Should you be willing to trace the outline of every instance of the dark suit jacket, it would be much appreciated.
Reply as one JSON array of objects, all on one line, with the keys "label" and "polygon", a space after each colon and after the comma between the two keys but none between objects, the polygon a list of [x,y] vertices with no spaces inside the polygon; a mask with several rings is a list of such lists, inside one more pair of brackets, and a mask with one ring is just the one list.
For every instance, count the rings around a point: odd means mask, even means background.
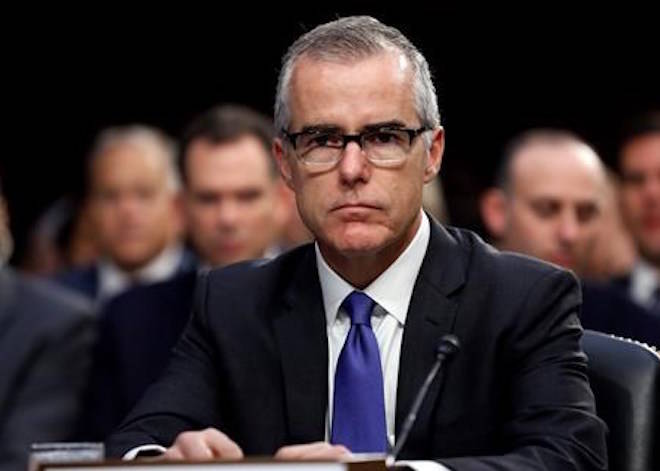
[{"label": "dark suit jacket", "polygon": [[629,297],[618,289],[608,284],[600,284],[585,282],[583,286],[583,294],[584,302],[581,317],[582,325],[586,328],[637,340],[656,347],[660,347],[660,316],[653,314],[636,303],[631,301]]},{"label": "dark suit jacket", "polygon": [[111,300],[102,311],[99,321],[99,338],[96,350],[83,435],[87,440],[102,440],[115,429],[143,394],[145,390],[162,372],[170,357],[172,348],[178,339],[190,316],[197,272],[189,271],[167,281],[133,288]]},{"label": "dark suit jacket", "polygon": [[85,267],[76,268],[59,273],[53,278],[55,282],[90,299],[95,299],[98,291],[98,269],[96,264]]},{"label": "dark suit jacket", "polygon": [[94,336],[94,317],[91,313],[88,303],[45,283],[22,278],[5,268],[0,270],[0,470],[26,469],[26,460],[30,442],[67,440],[71,438],[82,407],[82,395],[91,361]]},{"label": "dark suit jacket", "polygon": [[[415,396],[435,358],[435,349],[442,334],[454,333],[464,345],[439,381],[434,382],[402,454],[403,458],[438,459],[454,470],[606,469],[605,426],[595,413],[593,396],[588,385],[586,358],[579,346],[582,330],[577,317],[581,298],[576,279],[567,272],[522,256],[498,253],[471,233],[432,224],[430,243],[414,289],[403,335],[397,393],[395,429],[398,433]],[[249,455],[270,455],[283,445],[324,440],[327,403],[328,354],[326,324],[313,247],[307,244],[269,262],[241,264],[211,273],[199,289],[192,318],[163,377],[150,388],[120,428],[106,443],[109,454],[117,456],[140,444],[157,443],[168,446],[180,432],[214,426],[226,432]]]}]

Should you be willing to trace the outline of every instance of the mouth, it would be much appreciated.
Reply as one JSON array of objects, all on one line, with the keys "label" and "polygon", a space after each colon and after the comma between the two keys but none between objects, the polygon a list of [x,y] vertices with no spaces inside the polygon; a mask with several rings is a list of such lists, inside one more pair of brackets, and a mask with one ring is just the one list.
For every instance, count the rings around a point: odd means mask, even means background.
[{"label": "mouth", "polygon": [[360,202],[358,203],[342,203],[332,207],[331,211],[350,210],[378,210],[382,208],[374,204],[368,203],[364,203]]},{"label": "mouth", "polygon": [[572,268],[574,265],[574,259],[572,256],[565,254],[556,254],[549,257],[549,261],[557,265],[567,268]]}]

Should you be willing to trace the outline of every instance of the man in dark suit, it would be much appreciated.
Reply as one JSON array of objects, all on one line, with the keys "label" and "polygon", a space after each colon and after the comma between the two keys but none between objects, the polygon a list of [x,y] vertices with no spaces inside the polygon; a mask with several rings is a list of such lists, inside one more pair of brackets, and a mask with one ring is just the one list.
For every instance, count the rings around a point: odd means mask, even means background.
[{"label": "man in dark suit", "polygon": [[640,254],[639,259],[629,275],[617,280],[617,285],[635,302],[651,310],[656,317],[660,320],[660,110],[633,119],[626,128],[619,151],[618,164],[622,180],[621,191],[622,213]]},{"label": "man in dark suit", "polygon": [[[180,166],[183,178],[184,213],[190,233],[190,241],[202,271],[248,259],[262,258],[275,243],[280,228],[277,219],[279,212],[289,210],[283,206],[283,192],[291,190],[283,188],[270,148],[273,136],[272,123],[270,119],[250,109],[233,105],[222,105],[209,110],[196,118],[185,132],[180,157]],[[88,439],[104,439],[121,421],[165,366],[174,345],[190,316],[197,269],[182,273],[170,280],[132,289],[110,301],[100,315],[100,337],[93,374],[85,435]]]},{"label": "man in dark suit", "polygon": [[87,205],[101,256],[100,260],[91,266],[75,269],[56,276],[56,281],[68,288],[72,289],[101,304],[134,285],[163,281],[190,267],[191,259],[181,246],[182,224],[179,196],[179,178],[176,166],[175,144],[171,139],[158,130],[144,126],[108,128],[99,134],[89,156],[87,180]]},{"label": "man in dark suit", "polygon": [[617,290],[607,284],[588,280],[589,266],[598,238],[605,229],[606,194],[608,182],[604,165],[594,150],[583,141],[567,131],[548,129],[532,129],[511,140],[504,154],[494,187],[483,193],[481,209],[484,223],[499,248],[518,252],[557,264],[572,270],[582,278],[583,304],[581,315],[582,324],[586,328],[635,339],[656,346],[660,345],[660,319],[629,300]]},{"label": "man in dark suit", "polygon": [[46,283],[23,278],[4,265],[11,245],[6,218],[4,203],[0,195],[0,470],[12,471],[26,468],[29,445],[34,442],[71,440],[82,406],[82,394],[91,362],[91,350],[94,337],[94,320],[87,302]]},{"label": "man in dark suit", "polygon": [[434,358],[441,335],[454,332],[463,346],[440,380],[433,383],[401,457],[418,460],[436,459],[435,469],[606,469],[605,427],[595,414],[593,397],[586,378],[586,359],[579,346],[581,330],[577,317],[581,299],[575,279],[567,272],[524,257],[498,253],[468,232],[440,227],[421,211],[423,185],[437,176],[445,143],[427,61],[400,32],[369,17],[350,17],[319,26],[294,42],[284,60],[276,98],[275,121],[280,134],[273,144],[282,175],[295,192],[301,217],[316,238],[316,244],[300,247],[269,262],[239,264],[209,274],[199,289],[193,316],[164,375],[147,393],[107,444],[110,455],[130,455],[160,445],[166,459],[210,459],[272,454],[281,459],[341,458],[353,452],[384,452],[393,442]]}]

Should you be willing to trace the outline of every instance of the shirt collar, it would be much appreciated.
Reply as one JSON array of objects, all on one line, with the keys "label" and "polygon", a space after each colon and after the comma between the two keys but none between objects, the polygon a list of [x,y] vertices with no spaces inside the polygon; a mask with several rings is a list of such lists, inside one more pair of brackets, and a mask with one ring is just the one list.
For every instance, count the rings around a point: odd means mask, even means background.
[{"label": "shirt collar", "polygon": [[135,272],[130,274],[122,270],[115,263],[108,259],[104,259],[100,262],[99,269],[99,298],[107,298],[117,294],[136,282],[150,283],[162,281],[174,275],[178,269],[182,261],[183,255],[183,248],[178,243],[165,249],[157,256],[143,267]]},{"label": "shirt collar", "polygon": [[430,238],[430,224],[426,215],[422,212],[421,224],[412,240],[400,256],[380,275],[368,286],[363,290],[359,290],[346,281],[329,266],[323,257],[317,243],[315,243],[316,259],[327,323],[331,325],[335,320],[342,302],[354,290],[363,291],[404,326],[414,285],[425,255]]},{"label": "shirt collar", "polygon": [[655,270],[652,266],[642,259],[639,259],[633,269],[631,276],[631,296],[641,304],[646,305],[652,302],[654,293],[657,288],[660,287],[660,280]]}]

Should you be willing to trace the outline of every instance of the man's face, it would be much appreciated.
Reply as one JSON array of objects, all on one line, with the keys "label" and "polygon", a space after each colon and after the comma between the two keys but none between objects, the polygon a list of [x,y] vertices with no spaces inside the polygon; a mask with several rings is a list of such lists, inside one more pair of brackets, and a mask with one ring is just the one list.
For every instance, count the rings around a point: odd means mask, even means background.
[{"label": "man's face", "polygon": [[234,141],[217,144],[204,140],[193,141],[189,148],[186,160],[186,212],[190,236],[195,249],[204,261],[214,266],[220,266],[244,260],[262,257],[266,249],[274,242],[275,226],[277,179],[273,176],[269,161],[272,157],[256,137],[246,135]]},{"label": "man's face", "polygon": [[91,174],[90,216],[96,231],[101,253],[108,257],[123,269],[129,271],[139,269],[154,258],[174,239],[180,223],[175,201],[176,196],[169,179],[166,159],[150,146],[125,143],[119,143],[110,147],[93,162]]},{"label": "man's face", "polygon": [[563,144],[533,144],[521,150],[512,162],[510,194],[506,196],[506,225],[501,239],[503,248],[527,254],[565,267],[581,273],[587,264],[600,228],[601,208],[605,194],[605,175],[595,155],[585,146],[567,143]]},{"label": "man's face", "polygon": [[[429,133],[433,140],[430,153],[421,137],[415,138],[404,163],[390,168],[378,167],[371,163],[357,143],[351,141],[343,151],[339,163],[332,169],[322,172],[312,171],[297,158],[290,144],[276,140],[275,149],[286,181],[295,191],[299,211],[304,222],[316,237],[326,258],[377,255],[386,250],[399,253],[412,238],[419,224],[423,184],[433,178],[439,169],[443,143],[441,129]],[[297,132],[312,126],[334,128],[345,134],[355,134],[380,123],[397,123],[406,128],[419,128],[421,123],[414,106],[410,65],[401,55],[391,52],[352,62],[325,62],[302,57],[296,64],[291,81],[290,102],[291,120],[288,131]]]},{"label": "man's face", "polygon": [[641,253],[645,258],[656,266],[660,266],[660,133],[654,133],[638,137],[627,144],[622,150],[620,159],[622,174],[622,182],[621,191],[623,215]]}]

